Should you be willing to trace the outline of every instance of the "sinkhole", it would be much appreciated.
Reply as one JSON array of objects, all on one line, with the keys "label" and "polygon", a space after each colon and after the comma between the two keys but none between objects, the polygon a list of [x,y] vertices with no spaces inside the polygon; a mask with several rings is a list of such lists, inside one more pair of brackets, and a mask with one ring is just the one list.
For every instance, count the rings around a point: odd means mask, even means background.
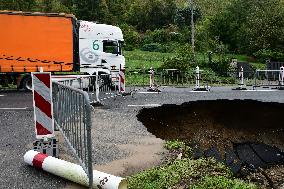
[{"label": "sinkhole", "polygon": [[148,130],[157,137],[166,140],[179,139],[186,142],[193,147],[193,157],[214,157],[219,161],[225,162],[236,175],[244,165],[249,169],[265,168],[277,164],[284,164],[284,128],[284,104],[269,102],[263,102],[252,100],[213,100],[211,101],[197,101],[189,102],[179,105],[164,105],[159,107],[142,109],[137,116],[139,121],[141,121]]}]

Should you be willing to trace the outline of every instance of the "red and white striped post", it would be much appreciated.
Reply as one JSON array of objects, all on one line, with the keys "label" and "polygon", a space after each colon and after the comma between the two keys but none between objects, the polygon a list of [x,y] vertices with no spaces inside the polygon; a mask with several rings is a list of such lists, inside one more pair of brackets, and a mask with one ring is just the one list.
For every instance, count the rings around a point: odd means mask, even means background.
[{"label": "red and white striped post", "polygon": [[[25,163],[36,168],[58,176],[74,182],[85,186],[89,186],[88,177],[83,168],[79,165],[56,158],[36,151],[30,150],[24,155],[24,159]],[[105,173],[93,169],[93,178],[94,182],[92,188],[109,189],[127,189],[127,183],[126,179]]]},{"label": "red and white striped post", "polygon": [[125,93],[125,69],[121,67],[121,66],[120,64],[119,71],[119,93]]},{"label": "red and white striped post", "polygon": [[35,127],[36,137],[38,139],[50,138],[54,137],[54,127],[53,112],[52,95],[52,91],[51,74],[46,72],[36,72],[32,74],[33,98],[34,112]]}]

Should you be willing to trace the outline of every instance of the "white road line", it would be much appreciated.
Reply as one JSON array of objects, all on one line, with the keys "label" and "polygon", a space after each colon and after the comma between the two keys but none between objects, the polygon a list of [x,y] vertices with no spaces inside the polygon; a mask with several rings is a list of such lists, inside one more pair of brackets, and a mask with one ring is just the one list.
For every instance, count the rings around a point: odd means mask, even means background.
[{"label": "white road line", "polygon": [[0,97],[6,96],[4,95],[0,95]]},{"label": "white road line", "polygon": [[206,93],[210,91],[208,91],[189,91],[192,93]]},{"label": "white road line", "polygon": [[143,105],[128,105],[128,107],[158,107],[162,105],[159,104],[147,104]]},{"label": "white road line", "polygon": [[280,91],[278,90],[240,90],[242,91],[255,92],[269,92]]},{"label": "white road line", "polygon": [[0,110],[24,110],[28,109],[28,107],[25,107],[21,108],[0,108]]},{"label": "white road line", "polygon": [[158,94],[162,92],[139,92],[137,93],[144,94]]}]

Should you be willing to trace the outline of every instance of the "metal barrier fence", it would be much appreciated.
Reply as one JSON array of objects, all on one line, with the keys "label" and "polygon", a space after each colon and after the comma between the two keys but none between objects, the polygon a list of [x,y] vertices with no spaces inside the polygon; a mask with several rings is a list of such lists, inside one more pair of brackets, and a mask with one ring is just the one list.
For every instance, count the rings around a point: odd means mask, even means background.
[{"label": "metal barrier fence", "polygon": [[55,126],[60,130],[72,151],[89,178],[89,185],[91,189],[93,185],[92,151],[91,130],[92,125],[91,120],[91,107],[88,94],[83,91],[57,82],[53,82],[52,85],[54,118]]},{"label": "metal barrier fence", "polygon": [[254,88],[259,87],[284,87],[284,67],[281,67],[280,70],[256,70],[255,75]]},{"label": "metal barrier fence", "polygon": [[[186,87],[195,86],[197,78],[196,70],[185,71],[181,71],[177,69],[166,69],[164,70],[155,70],[154,79],[156,85],[161,86],[177,86]],[[231,71],[221,74],[226,76],[221,77],[217,75],[213,72],[211,72],[204,70],[200,70],[199,79],[199,84],[204,86],[207,85],[219,85],[223,84],[227,85],[234,85],[240,83],[239,71]],[[150,83],[149,83],[151,75],[150,70],[126,70],[126,80],[131,83],[127,85],[137,86],[150,87]],[[249,85],[253,85],[255,72],[243,72],[243,78],[245,83]]]},{"label": "metal barrier fence", "polygon": [[63,84],[69,86],[86,91],[88,93],[90,100],[91,103],[98,103],[107,99],[115,97],[119,95],[118,82],[118,77],[114,77],[114,75],[108,74],[102,74],[100,75],[88,75],[84,76],[80,75],[76,76],[72,76],[75,78],[70,78],[66,77],[65,79],[60,79],[58,82]]}]

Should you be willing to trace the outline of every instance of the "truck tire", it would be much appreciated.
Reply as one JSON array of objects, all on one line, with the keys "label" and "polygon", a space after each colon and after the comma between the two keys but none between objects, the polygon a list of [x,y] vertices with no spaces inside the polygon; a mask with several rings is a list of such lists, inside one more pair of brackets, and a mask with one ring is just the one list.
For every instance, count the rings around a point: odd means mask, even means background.
[{"label": "truck tire", "polygon": [[22,88],[25,90],[31,91],[32,89],[32,79],[31,75],[27,75],[29,76],[24,77],[22,81]]}]

